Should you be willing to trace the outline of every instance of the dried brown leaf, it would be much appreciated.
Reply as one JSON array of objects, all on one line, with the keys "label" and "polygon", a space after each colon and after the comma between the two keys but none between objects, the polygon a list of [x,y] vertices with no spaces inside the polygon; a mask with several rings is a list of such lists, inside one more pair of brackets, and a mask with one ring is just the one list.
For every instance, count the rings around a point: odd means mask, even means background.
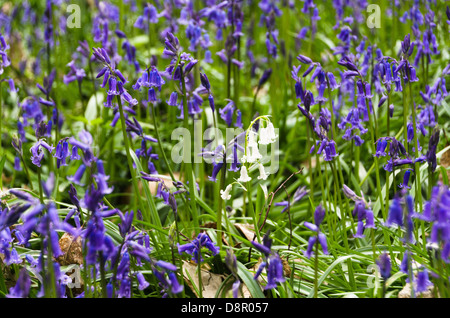
[{"label": "dried brown leaf", "polygon": [[62,266],[73,264],[83,265],[82,242],[81,237],[73,238],[73,236],[65,232],[59,240],[60,249],[64,254],[57,258],[57,260]]},{"label": "dried brown leaf", "polygon": [[[221,286],[225,276],[212,273],[205,269],[201,268],[202,294],[204,298],[215,298],[217,291]],[[188,286],[190,287],[197,297],[199,297],[196,291],[196,287],[198,289],[199,282],[198,279],[197,265],[190,262],[183,261],[183,277]],[[193,284],[195,284],[195,289]]]},{"label": "dried brown leaf", "polygon": [[247,240],[252,241],[253,241],[255,236],[254,227],[253,225],[238,223],[234,223],[235,227],[242,233]]}]

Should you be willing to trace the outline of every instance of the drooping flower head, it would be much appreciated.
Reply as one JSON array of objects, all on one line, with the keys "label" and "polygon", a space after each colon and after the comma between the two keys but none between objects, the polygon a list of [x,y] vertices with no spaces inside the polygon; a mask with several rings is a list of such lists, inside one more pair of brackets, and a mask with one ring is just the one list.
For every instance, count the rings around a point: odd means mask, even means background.
[{"label": "drooping flower head", "polygon": [[283,264],[279,254],[271,250],[272,243],[272,239],[269,238],[270,233],[268,232],[263,236],[262,244],[252,240],[252,245],[259,251],[263,254],[263,261],[258,268],[254,276],[255,281],[261,274],[265,267],[266,268],[267,276],[267,284],[264,289],[266,290],[269,289],[276,288],[278,284],[285,281],[283,270]]},{"label": "drooping flower head", "polygon": [[192,260],[197,263],[198,262],[204,262],[203,256],[201,251],[203,247],[206,247],[213,255],[217,255],[219,252],[219,248],[212,242],[210,238],[206,233],[202,232],[202,233],[198,234],[197,238],[191,242],[183,245],[178,244],[178,250],[181,255],[184,252],[192,256]]},{"label": "drooping flower head", "polygon": [[379,268],[381,276],[384,280],[387,280],[391,275],[391,261],[389,255],[386,253],[382,253],[379,258],[376,262]]},{"label": "drooping flower head", "polygon": [[303,225],[316,234],[311,236],[308,242],[307,250],[304,253],[307,258],[310,258],[313,254],[313,249],[316,244],[321,244],[324,254],[328,254],[328,249],[327,240],[325,234],[320,231],[320,225],[324,219],[325,215],[325,209],[320,204],[316,209],[314,213],[314,223],[312,223],[305,221]]}]

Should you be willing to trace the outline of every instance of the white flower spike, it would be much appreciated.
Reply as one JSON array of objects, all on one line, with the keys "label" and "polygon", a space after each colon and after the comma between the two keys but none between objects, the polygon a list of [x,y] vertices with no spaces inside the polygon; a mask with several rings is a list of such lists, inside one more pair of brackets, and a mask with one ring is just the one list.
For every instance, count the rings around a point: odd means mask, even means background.
[{"label": "white flower spike", "polygon": [[259,162],[258,169],[259,167],[260,176],[258,176],[258,179],[266,180],[268,177],[268,175],[266,174],[264,166],[260,163]]},{"label": "white flower spike", "polygon": [[264,127],[260,129],[260,136],[259,143],[263,145],[267,145],[275,142],[278,137],[275,133],[275,130],[273,124],[270,122],[268,122],[267,127]]},{"label": "white flower spike", "polygon": [[242,157],[242,162],[254,163],[260,159],[262,158],[262,156],[259,151],[258,146],[256,139],[257,134],[253,131],[249,131],[248,138],[246,153],[247,154]]},{"label": "white flower spike", "polygon": [[226,188],[225,190],[220,190],[221,198],[224,200],[229,200],[231,198],[231,194],[230,193],[232,189],[232,184],[229,184]]},{"label": "white flower spike", "polygon": [[241,173],[239,179],[236,181],[241,182],[247,182],[251,180],[252,179],[248,174],[247,169],[245,165],[244,164],[241,168]]}]

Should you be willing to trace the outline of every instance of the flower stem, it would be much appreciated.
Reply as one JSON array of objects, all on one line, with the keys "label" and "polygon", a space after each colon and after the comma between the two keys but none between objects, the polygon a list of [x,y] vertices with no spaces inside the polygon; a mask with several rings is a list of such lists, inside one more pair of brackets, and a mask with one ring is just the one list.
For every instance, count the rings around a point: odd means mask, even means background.
[{"label": "flower stem", "polygon": [[[3,152],[2,145],[2,139],[3,141],[2,134],[2,129],[3,115],[2,98],[2,82],[0,79],[0,154],[1,156]],[[0,177],[0,185],[2,185],[1,182],[2,182]]]},{"label": "flower stem", "polygon": [[[377,192],[380,202],[380,206],[384,219],[386,219],[386,212],[383,204],[382,203],[382,196],[380,179],[379,164],[378,157],[374,156],[375,166],[376,180]],[[366,105],[368,114],[369,122],[369,128],[371,137],[370,144],[371,146],[372,154],[376,154],[375,143],[375,136],[374,132],[372,115],[368,99],[366,99]],[[364,88],[364,94],[366,94],[365,87]]]},{"label": "flower stem", "polygon": [[136,197],[137,197],[139,207],[143,208],[143,206],[136,177],[136,173],[134,168],[133,167],[132,160],[130,152],[130,146],[128,136],[126,130],[126,126],[123,108],[120,95],[119,94],[117,98],[118,102],[120,115],[122,132],[124,141],[126,154],[127,156],[127,160],[130,172],[132,177],[132,181],[134,188]]},{"label": "flower stem", "polygon": [[[50,279],[49,294],[46,294],[46,297],[52,298],[56,298],[57,297],[57,293],[56,282],[55,273],[53,263],[53,259],[52,244],[49,242],[47,243],[48,247],[47,264],[49,272],[48,274]],[[47,237],[49,241],[50,239],[50,233],[48,230]],[[45,282],[45,277],[44,280]]]},{"label": "flower stem", "polygon": [[198,282],[199,298],[203,298],[203,288],[202,284],[201,269],[201,261],[200,263],[201,257],[201,253],[199,250],[198,255],[197,264],[198,278]]},{"label": "flower stem", "polygon": [[[389,209],[389,190],[390,186],[389,181],[390,174],[388,170],[386,170],[386,183],[385,188],[386,186],[385,201],[385,211],[388,211]],[[391,98],[390,92],[388,92],[387,101],[386,113],[387,121],[387,131],[386,136],[389,137],[390,137],[390,118],[389,109]]]},{"label": "flower stem", "polygon": [[307,149],[308,163],[309,167],[308,168],[310,188],[310,197],[313,204],[314,206],[314,189],[313,174],[311,154],[309,150],[311,149],[310,131],[309,124],[309,120],[307,124],[308,126],[306,130],[307,134]]},{"label": "flower stem", "polygon": [[[189,183],[189,189],[191,212],[195,228],[195,232],[199,228],[199,224],[197,210],[195,188],[195,180],[193,175],[192,164],[192,155],[190,152],[188,158],[184,154],[185,164],[185,174]],[[184,127],[190,132],[189,137],[192,141],[192,135],[189,123],[189,115],[187,101],[187,96],[185,79],[184,75],[181,76],[182,88],[183,114],[184,114]],[[188,151],[188,149],[184,149],[184,151]],[[190,146],[192,146],[190,141]]]},{"label": "flower stem", "polygon": [[318,296],[318,263],[319,243],[318,236],[315,245],[315,252],[314,271],[314,298],[317,298]]},{"label": "flower stem", "polygon": [[[219,236],[217,240],[217,242],[220,249],[222,246],[222,236],[223,238],[222,226],[223,200],[220,194],[219,193],[218,197],[217,222],[216,220],[217,228],[217,232]],[[225,150],[222,169],[221,168],[220,184],[219,191],[225,188],[226,174],[226,150]]]},{"label": "flower stem", "polygon": [[101,279],[102,293],[102,297],[104,298],[108,298],[107,295],[106,279],[105,264],[105,259],[102,251],[99,252],[100,262],[100,273]]},{"label": "flower stem", "polygon": [[41,169],[39,166],[38,168],[37,174],[38,178],[39,195],[40,201],[42,203],[44,203],[43,195],[43,191],[41,177]]},{"label": "flower stem", "polygon": [[252,181],[248,181],[247,184],[247,190],[248,200],[249,210],[251,214],[253,221],[254,225],[254,229],[257,237],[257,241],[260,243],[261,241],[260,232],[256,216],[256,212],[253,205],[252,195],[251,182]]},{"label": "flower stem", "polygon": [[153,120],[153,124],[157,140],[158,145],[164,161],[169,171],[169,173],[172,179],[172,181],[177,181],[175,178],[173,171],[169,163],[166,155],[163,148],[161,140],[157,123],[156,116],[155,106],[153,104],[148,106],[151,111],[151,115]]},{"label": "flower stem", "polygon": [[[416,123],[416,114],[415,105],[413,102],[413,95],[411,81],[408,82],[409,92],[409,98],[411,102],[412,115],[414,134],[414,151],[416,160],[419,156],[418,151],[419,146],[418,145],[418,139]],[[417,187],[418,191],[417,191],[416,195],[418,199],[419,207],[419,211],[421,212],[423,208],[422,203],[421,181],[419,163],[415,161],[414,165],[415,175]]]}]

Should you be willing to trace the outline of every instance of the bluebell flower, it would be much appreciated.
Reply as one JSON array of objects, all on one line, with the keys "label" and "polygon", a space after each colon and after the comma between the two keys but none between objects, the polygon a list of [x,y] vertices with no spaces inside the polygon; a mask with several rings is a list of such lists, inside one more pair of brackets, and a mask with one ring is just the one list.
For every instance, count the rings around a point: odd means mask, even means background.
[{"label": "bluebell flower", "polygon": [[217,255],[219,253],[219,249],[211,240],[207,234],[202,232],[203,233],[198,234],[197,238],[191,242],[183,245],[177,244],[179,253],[180,255],[184,252],[188,254],[193,256],[192,259],[195,262],[203,262],[204,260],[202,256],[201,249],[205,246],[213,255]]},{"label": "bluebell flower", "polygon": [[80,160],[81,158],[78,153],[78,147],[75,145],[73,145],[71,151],[70,160]]},{"label": "bluebell flower", "polygon": [[331,72],[327,72],[326,75],[328,79],[330,87],[330,88],[333,92],[334,90],[339,88],[340,86],[341,85],[337,83],[334,74]]},{"label": "bluebell flower", "polygon": [[279,255],[271,249],[272,241],[269,237],[269,231],[263,236],[263,240],[262,244],[255,241],[251,242],[254,247],[263,254],[263,261],[258,268],[254,276],[255,281],[259,277],[264,269],[265,268],[267,272],[267,284],[264,289],[266,290],[269,289],[276,288],[278,283],[284,282],[285,280],[283,273],[283,266],[282,261]]},{"label": "bluebell flower", "polygon": [[414,128],[412,123],[410,121],[407,125],[407,139],[408,143],[412,143],[411,142],[414,138]]},{"label": "bluebell flower", "polygon": [[234,102],[230,100],[227,101],[229,101],[227,105],[225,105],[223,109],[222,107],[219,111],[221,118],[226,122],[229,127],[231,127],[233,118],[234,108],[235,110]]},{"label": "bluebell flower", "polygon": [[434,172],[437,166],[436,154],[437,148],[439,141],[440,130],[436,129],[437,130],[434,130],[431,137],[430,137],[428,150],[426,155],[426,159],[430,167],[432,172]]},{"label": "bluebell flower", "polygon": [[177,278],[175,272],[178,268],[176,266],[170,263],[161,260],[154,263],[153,269],[154,274],[160,283],[163,288],[162,293],[164,293],[163,298],[167,297],[167,293],[169,292],[173,294],[177,294],[183,292],[184,286],[179,283]]},{"label": "bluebell flower", "polygon": [[139,286],[138,287],[139,290],[143,290],[149,286],[150,284],[145,280],[144,276],[141,272],[137,272],[136,275],[138,282]]},{"label": "bluebell flower", "polygon": [[304,253],[307,258],[310,258],[313,254],[313,249],[316,244],[321,244],[322,248],[324,254],[328,254],[328,248],[326,236],[320,230],[320,225],[323,220],[325,215],[325,211],[321,204],[316,209],[314,213],[314,218],[315,224],[305,221],[303,225],[316,234],[309,238],[308,243],[307,249]]},{"label": "bluebell flower", "polygon": [[397,186],[400,188],[402,188],[411,189],[410,185],[409,187],[408,185],[411,173],[411,169],[407,169],[404,174],[403,181],[403,183],[401,183]]},{"label": "bluebell flower", "polygon": [[152,4],[148,3],[144,6],[143,14],[139,16],[134,24],[134,27],[146,30],[146,32],[150,32],[148,29],[149,23],[150,23],[154,24],[159,22],[158,21],[160,16],[156,8]]},{"label": "bluebell flower", "polygon": [[67,166],[67,164],[66,160],[69,155],[68,143],[66,139],[67,138],[63,139],[58,143],[54,157],[57,158],[57,168],[59,168],[62,166]]},{"label": "bluebell flower", "polygon": [[385,225],[389,227],[394,225],[395,224],[399,226],[403,226],[404,223],[403,218],[403,209],[401,205],[401,201],[400,198],[396,197],[392,200],[391,206],[390,204],[387,220]]},{"label": "bluebell flower", "polygon": [[213,162],[213,168],[211,176],[208,177],[209,180],[215,182],[217,181],[217,176],[219,172],[223,166],[224,164],[223,162],[219,162],[217,163]]},{"label": "bluebell flower", "polygon": [[28,274],[26,269],[24,268],[20,270],[19,276],[15,286],[10,288],[9,293],[5,296],[8,298],[27,298],[29,295],[31,287],[31,281]]},{"label": "bluebell flower", "polygon": [[[32,205],[29,204],[15,204],[9,208],[7,207],[3,208],[3,210],[0,206],[0,232],[6,228],[15,225],[20,218],[23,213]],[[13,190],[10,190],[10,193],[14,194]]]},{"label": "bluebell flower", "polygon": [[427,269],[424,267],[423,266],[422,270],[417,273],[417,277],[415,281],[415,291],[418,293],[422,293],[427,291],[429,286],[433,286],[432,282],[429,279],[429,277]]},{"label": "bluebell flower", "polygon": [[407,275],[409,275],[409,265],[411,261],[411,252],[409,251],[405,251],[402,261],[399,268],[400,268],[401,271]]},{"label": "bluebell flower", "polygon": [[263,73],[258,83],[258,87],[262,87],[269,79],[272,73],[272,69],[271,68],[267,68]]},{"label": "bluebell flower", "polygon": [[354,201],[357,201],[362,200],[361,197],[357,196],[355,192],[346,185],[344,183],[343,187],[343,191],[345,196],[350,199]]},{"label": "bluebell flower", "polygon": [[294,204],[299,201],[307,195],[309,194],[309,191],[305,189],[307,188],[304,186],[298,188],[297,189],[294,194],[292,201],[292,203],[290,203],[287,201],[283,201],[275,203],[275,206],[282,206],[284,207],[281,213],[284,213],[288,208],[290,206]]},{"label": "bluebell flower", "polygon": [[267,274],[267,285],[263,288],[266,290],[274,288],[276,288],[278,283],[281,283],[285,281],[285,279],[283,273],[283,264],[278,254],[273,254],[275,255],[270,255],[268,259]]},{"label": "bluebell flower", "polygon": [[120,233],[123,238],[129,233],[132,227],[132,224],[134,216],[134,212],[132,211],[126,212],[124,215],[122,212],[118,211],[116,212],[119,214],[121,221],[122,222],[118,224],[119,230]]},{"label": "bluebell flower", "polygon": [[4,70],[4,68],[9,66],[11,63],[10,58],[9,58],[7,53],[6,52],[10,47],[6,42],[4,37],[0,32],[0,75],[3,74]]},{"label": "bluebell flower", "polygon": [[333,161],[335,157],[339,156],[338,155],[336,151],[336,143],[332,140],[325,137],[321,140],[317,140],[316,142],[316,146],[320,146],[319,147],[317,151],[317,154],[323,154],[323,159],[326,161]]},{"label": "bluebell flower", "polygon": [[387,280],[391,275],[391,261],[389,255],[386,253],[382,253],[384,254],[381,254],[376,262],[379,268],[381,277],[385,280]]},{"label": "bluebell flower", "polygon": [[[93,140],[92,135],[87,131],[83,130],[79,132],[78,136],[80,140],[75,139],[73,136],[68,139],[67,142],[73,146],[75,146],[83,152],[83,161],[84,165],[89,166],[96,160],[95,156],[94,156],[92,148]],[[73,157],[77,159],[77,156]]]},{"label": "bluebell flower", "polygon": [[83,185],[81,182],[81,180],[83,176],[86,169],[86,165],[82,164],[78,167],[78,168],[76,172],[73,176],[68,176],[67,178],[69,181],[78,185]]},{"label": "bluebell flower", "polygon": [[39,139],[30,149],[32,156],[31,155],[31,160],[33,164],[39,167],[41,166],[41,162],[43,158],[45,152],[41,149],[43,148],[45,149],[51,154],[55,148],[46,143],[43,139]]}]

